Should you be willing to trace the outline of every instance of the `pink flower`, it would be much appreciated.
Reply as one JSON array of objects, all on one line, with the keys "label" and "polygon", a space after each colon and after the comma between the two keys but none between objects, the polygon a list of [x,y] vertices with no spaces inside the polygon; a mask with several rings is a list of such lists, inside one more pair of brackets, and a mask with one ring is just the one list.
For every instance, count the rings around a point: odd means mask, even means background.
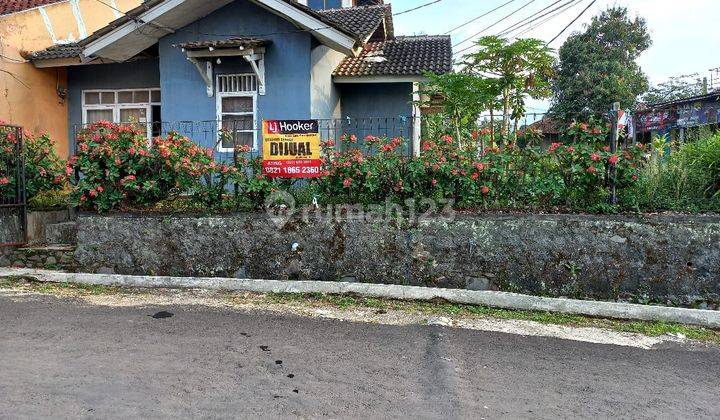
[{"label": "pink flower", "polygon": [[485,195],[489,194],[490,190],[491,189],[487,186],[482,186],[481,189],[482,194]]},{"label": "pink flower", "polygon": [[591,174],[595,174],[597,171],[597,169],[593,166],[591,166],[587,168],[587,172]]},{"label": "pink flower", "polygon": [[0,178],[0,186],[4,186],[9,184],[10,182],[8,178],[7,177],[4,177]]},{"label": "pink flower", "polygon": [[559,148],[562,144],[563,143],[554,142],[556,143],[552,143],[548,150],[549,153],[552,153]]},{"label": "pink flower", "polygon": [[592,153],[590,156],[590,159],[595,162],[600,160],[601,156],[596,153]]},{"label": "pink flower", "polygon": [[354,135],[350,135],[349,140],[352,143],[356,143],[357,141],[357,136],[353,134]]},{"label": "pink flower", "polygon": [[349,188],[352,185],[353,181],[353,179],[351,178],[347,178],[343,181],[343,185],[345,188]]},{"label": "pink flower", "polygon": [[612,165],[616,165],[619,159],[620,158],[616,155],[613,155],[608,158],[608,162]]},{"label": "pink flower", "polygon": [[567,150],[568,153],[573,153],[575,150],[576,149],[572,146],[568,146],[566,150]]},{"label": "pink flower", "polygon": [[97,186],[96,188],[97,192],[99,192],[100,193],[104,191],[104,188],[101,186]]},{"label": "pink flower", "polygon": [[433,186],[436,186],[438,182],[436,179],[432,179],[431,183],[432,183]]},{"label": "pink flower", "polygon": [[479,173],[477,172],[473,172],[471,176],[472,181],[473,180],[477,180],[479,177]]}]

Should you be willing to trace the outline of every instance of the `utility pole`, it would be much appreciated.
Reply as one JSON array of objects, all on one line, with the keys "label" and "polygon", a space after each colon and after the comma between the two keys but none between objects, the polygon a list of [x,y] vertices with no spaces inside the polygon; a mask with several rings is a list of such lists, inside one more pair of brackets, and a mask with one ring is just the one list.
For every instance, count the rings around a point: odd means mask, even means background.
[{"label": "utility pole", "polygon": [[[612,107],[611,116],[611,129],[610,150],[613,155],[617,153],[619,136],[618,121],[620,106],[620,102],[615,102]],[[610,163],[610,177],[611,199],[611,204],[616,206],[617,202],[616,182],[617,172],[617,168],[616,163]]]}]

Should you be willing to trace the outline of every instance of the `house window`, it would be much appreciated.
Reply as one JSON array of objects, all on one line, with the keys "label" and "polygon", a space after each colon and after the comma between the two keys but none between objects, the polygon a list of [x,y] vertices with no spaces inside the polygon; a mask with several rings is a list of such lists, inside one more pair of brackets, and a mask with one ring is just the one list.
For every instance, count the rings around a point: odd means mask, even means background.
[{"label": "house window", "polygon": [[124,89],[122,90],[89,90],[83,91],[82,103],[83,117],[82,124],[89,124],[101,121],[110,121],[116,123],[123,123],[143,125],[146,127],[148,139],[161,134],[159,124],[152,124],[161,122],[160,111],[161,94],[159,89]]},{"label": "house window", "polygon": [[218,151],[223,152],[232,152],[235,146],[250,146],[252,150],[257,150],[257,77],[253,74],[237,74],[233,75],[217,75],[217,106],[219,129]]}]

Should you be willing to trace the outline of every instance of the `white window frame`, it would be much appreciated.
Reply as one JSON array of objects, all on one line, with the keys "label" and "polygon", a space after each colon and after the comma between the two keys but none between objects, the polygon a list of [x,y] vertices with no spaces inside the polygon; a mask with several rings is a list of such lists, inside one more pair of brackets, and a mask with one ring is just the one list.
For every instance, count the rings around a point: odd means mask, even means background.
[{"label": "white window frame", "polygon": [[[258,141],[258,126],[257,115],[258,109],[257,105],[258,94],[257,89],[254,91],[223,92],[216,92],[216,110],[218,129],[217,151],[223,153],[234,152],[233,148],[222,147],[222,142],[220,138],[222,130],[223,116],[252,116],[253,126],[253,130],[236,130],[239,132],[252,132],[253,136],[252,152],[256,152],[259,148]],[[248,97],[252,98],[253,112],[222,112],[222,99],[231,97]],[[216,76],[216,87],[220,87],[219,76],[246,76],[251,75],[256,78],[255,73],[244,73],[242,74],[225,74]],[[258,86],[257,79],[255,85]]]},{"label": "white window frame", "polygon": [[[153,121],[152,114],[152,107],[161,105],[161,102],[154,102],[152,96],[154,91],[160,92],[160,88],[154,88],[108,89],[90,89],[81,91],[82,115],[82,125],[88,124],[87,114],[89,110],[113,110],[113,123],[120,123],[120,109],[146,109],[146,132],[148,141],[151,141],[152,135],[152,125]],[[128,92],[147,91],[149,96],[148,102],[136,103],[118,103],[118,98],[119,92]],[[99,93],[101,97],[103,93],[113,93],[115,97],[114,104],[86,104],[85,97],[87,93]]]}]

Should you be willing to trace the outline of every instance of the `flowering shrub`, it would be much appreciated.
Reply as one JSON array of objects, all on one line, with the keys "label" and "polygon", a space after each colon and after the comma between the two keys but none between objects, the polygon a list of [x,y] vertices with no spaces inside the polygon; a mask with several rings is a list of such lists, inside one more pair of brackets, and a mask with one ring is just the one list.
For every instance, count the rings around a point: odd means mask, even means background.
[{"label": "flowering shrub", "polygon": [[187,138],[172,133],[164,137],[155,138],[151,147],[139,128],[131,125],[118,125],[106,122],[99,122],[82,131],[77,137],[77,155],[70,159],[67,171],[79,170],[83,176],[73,192],[73,200],[82,207],[105,211],[119,207],[142,207],[154,204],[161,200],[188,192],[196,188],[202,176],[215,166],[212,151],[198,146]]},{"label": "flowering shrub", "polygon": [[[422,142],[420,157],[410,157],[407,152],[407,142],[401,138],[341,136],[337,145],[332,139],[322,143],[322,176],[309,181],[309,187],[320,200],[330,203],[365,204],[383,204],[387,199],[401,204],[410,198],[454,201],[460,208],[543,208],[556,207],[606,211],[611,174],[615,174],[617,189],[625,189],[638,180],[638,166],[646,150],[640,145],[614,154],[589,142],[570,144],[553,143],[549,148],[504,146],[479,147],[485,140],[485,133],[470,134],[467,140],[457,141],[448,135]],[[252,154],[248,146],[237,148],[234,163],[217,163],[211,150],[197,146],[190,140],[176,134],[154,139],[152,147],[135,127],[97,123],[81,133],[78,139],[78,154],[71,159],[68,171],[78,169],[83,175],[73,194],[77,203],[84,207],[104,211],[116,208],[148,207],[166,199],[184,195],[203,209],[259,209],[269,195],[277,189],[289,187],[294,181],[269,178],[262,174],[262,158]]]},{"label": "flowering shrub", "polygon": [[[522,149],[509,145],[503,148],[487,147],[483,150],[467,141],[459,142],[446,135],[435,141],[422,141],[420,157],[412,158],[401,152],[403,140],[367,136],[362,147],[357,147],[352,138],[342,138],[339,150],[332,140],[324,143],[323,178],[317,180],[318,192],[329,201],[352,203],[383,203],[388,196],[399,203],[408,198],[425,198],[453,200],[462,208],[524,208],[558,206],[589,209],[599,209],[608,202],[610,168],[614,165],[617,169],[615,177],[617,188],[625,188],[637,180],[638,165],[645,148],[641,145],[611,155],[608,148],[598,147],[588,142],[566,145],[555,143],[548,148],[530,147]],[[479,142],[482,138],[479,132],[473,139]]]},{"label": "flowering shrub", "polygon": [[[54,148],[54,142],[46,133],[36,137],[30,133],[23,133],[21,155],[25,163],[26,189],[26,198],[30,199],[43,191],[57,191],[63,189],[68,179],[63,161],[57,155]],[[16,182],[15,169],[18,164],[16,154],[18,139],[15,129],[0,125],[0,195],[11,197],[15,195]]]},{"label": "flowering shrub", "polygon": [[380,203],[385,201],[386,197],[404,197],[410,190],[410,186],[405,184],[405,175],[407,171],[407,157],[402,152],[403,141],[400,137],[391,139],[372,136],[365,137],[359,146],[356,136],[342,136],[340,146],[343,151],[338,150],[333,140],[323,142],[322,176],[318,181],[318,193],[334,202],[353,203]]}]

